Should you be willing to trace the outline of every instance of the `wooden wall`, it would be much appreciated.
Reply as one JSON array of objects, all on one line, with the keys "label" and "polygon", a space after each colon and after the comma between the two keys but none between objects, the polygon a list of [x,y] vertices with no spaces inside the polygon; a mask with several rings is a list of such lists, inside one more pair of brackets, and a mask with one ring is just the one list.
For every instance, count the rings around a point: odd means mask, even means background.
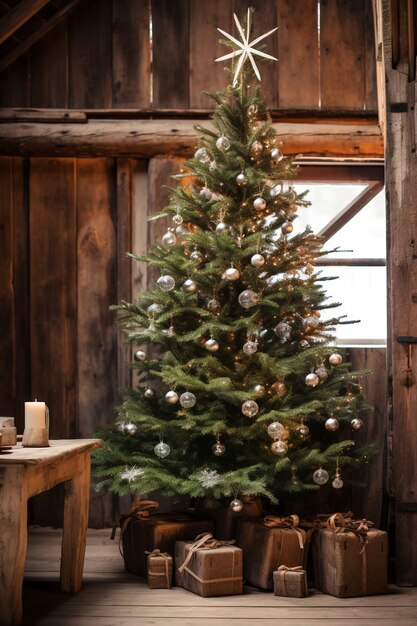
[{"label": "wooden wall", "polygon": [[278,25],[278,32],[267,39],[267,50],[280,60],[261,65],[262,81],[269,107],[284,109],[377,111],[372,0],[221,0],[83,0],[65,19],[0,74],[0,106],[97,109],[145,108],[170,109],[208,109],[212,103],[201,94],[202,90],[217,90],[229,82],[222,62],[216,64],[213,60],[228,51],[220,42],[217,26],[231,33],[233,11],[243,22],[248,5],[255,7],[254,37]]}]

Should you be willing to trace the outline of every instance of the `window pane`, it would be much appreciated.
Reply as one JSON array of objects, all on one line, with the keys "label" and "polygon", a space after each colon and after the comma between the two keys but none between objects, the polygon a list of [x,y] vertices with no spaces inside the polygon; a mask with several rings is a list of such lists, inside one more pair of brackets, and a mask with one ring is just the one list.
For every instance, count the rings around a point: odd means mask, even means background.
[{"label": "window pane", "polygon": [[340,307],[323,312],[323,317],[332,315],[339,316],[346,315],[346,320],[360,320],[358,324],[340,325],[336,328],[337,343],[346,345],[369,344],[386,344],[387,307],[386,300],[386,267],[339,267],[323,266],[319,267],[324,277],[339,276],[337,280],[326,281],[321,284],[326,291],[330,302],[337,302],[342,303]]}]

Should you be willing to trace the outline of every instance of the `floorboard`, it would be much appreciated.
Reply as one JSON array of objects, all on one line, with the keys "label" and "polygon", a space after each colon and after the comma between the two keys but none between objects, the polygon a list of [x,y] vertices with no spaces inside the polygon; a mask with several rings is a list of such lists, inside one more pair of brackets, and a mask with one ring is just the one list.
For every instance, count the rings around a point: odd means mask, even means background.
[{"label": "floorboard", "polygon": [[220,598],[202,598],[177,587],[167,590],[150,590],[144,579],[125,572],[117,541],[110,540],[110,530],[89,530],[83,589],[74,596],[61,593],[59,586],[61,531],[33,527],[30,531],[23,595],[24,611],[24,626],[235,626],[257,626],[273,624],[295,626],[326,626],[330,625],[355,626],[377,626],[378,621],[381,625],[417,626],[417,588],[402,588],[391,586],[388,595],[343,599],[338,599],[313,590],[307,598],[302,599],[277,597],[270,593],[247,587],[243,595]]}]

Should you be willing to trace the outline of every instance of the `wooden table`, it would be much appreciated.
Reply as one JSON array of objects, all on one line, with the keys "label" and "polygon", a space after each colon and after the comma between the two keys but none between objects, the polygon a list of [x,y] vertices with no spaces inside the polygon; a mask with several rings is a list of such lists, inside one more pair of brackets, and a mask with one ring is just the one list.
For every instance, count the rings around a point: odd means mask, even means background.
[{"label": "wooden table", "polygon": [[12,449],[10,454],[0,454],[0,625],[5,626],[21,624],[22,614],[22,587],[27,546],[27,502],[28,498],[45,491],[60,483],[65,482],[64,513],[61,559],[61,587],[64,592],[75,593],[81,589],[87,532],[90,484],[90,451],[102,444],[101,440],[95,439],[84,440],[58,440],[50,442],[50,448],[24,448],[20,444]]}]

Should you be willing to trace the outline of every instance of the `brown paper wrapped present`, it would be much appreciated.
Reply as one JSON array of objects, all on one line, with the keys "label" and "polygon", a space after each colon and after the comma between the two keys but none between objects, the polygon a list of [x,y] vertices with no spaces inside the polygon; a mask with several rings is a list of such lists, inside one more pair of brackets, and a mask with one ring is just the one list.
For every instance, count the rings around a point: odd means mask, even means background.
[{"label": "brown paper wrapped present", "polygon": [[288,567],[285,565],[281,565],[278,570],[273,572],[273,577],[274,595],[293,597],[305,597],[308,595],[307,576],[306,570],[300,566],[294,567]]},{"label": "brown paper wrapped present", "polygon": [[324,592],[337,597],[350,597],[382,594],[387,592],[387,532],[371,528],[372,523],[365,520],[354,520],[348,516],[337,513],[328,518],[327,522],[322,522],[313,537],[313,554],[315,574],[317,588]]},{"label": "brown paper wrapped present", "polygon": [[176,584],[185,589],[204,597],[210,597],[240,594],[243,593],[242,550],[228,542],[214,539],[210,533],[206,533],[197,537],[193,543],[180,541],[176,543],[175,554]]},{"label": "brown paper wrapped present", "polygon": [[131,513],[120,517],[121,533],[121,543],[126,571],[146,577],[147,551],[151,552],[156,548],[169,554],[174,554],[175,542],[179,540],[191,540],[197,535],[204,532],[213,532],[214,526],[213,521],[184,514],[177,513],[149,514],[150,509],[159,507],[157,502],[140,500],[133,503]]},{"label": "brown paper wrapped present", "polygon": [[242,548],[244,555],[244,576],[247,583],[263,589],[273,589],[273,573],[281,564],[289,567],[304,566],[306,561],[309,542],[307,533],[299,527],[299,518],[295,514],[287,517],[269,516],[259,520],[243,519],[239,522],[237,545]]},{"label": "brown paper wrapped present", "polygon": [[151,552],[147,551],[146,554],[148,555],[147,562],[147,577],[149,588],[154,589],[162,589],[171,588],[172,584],[173,570],[173,561],[172,556],[167,553],[162,552],[158,549],[156,549]]}]

